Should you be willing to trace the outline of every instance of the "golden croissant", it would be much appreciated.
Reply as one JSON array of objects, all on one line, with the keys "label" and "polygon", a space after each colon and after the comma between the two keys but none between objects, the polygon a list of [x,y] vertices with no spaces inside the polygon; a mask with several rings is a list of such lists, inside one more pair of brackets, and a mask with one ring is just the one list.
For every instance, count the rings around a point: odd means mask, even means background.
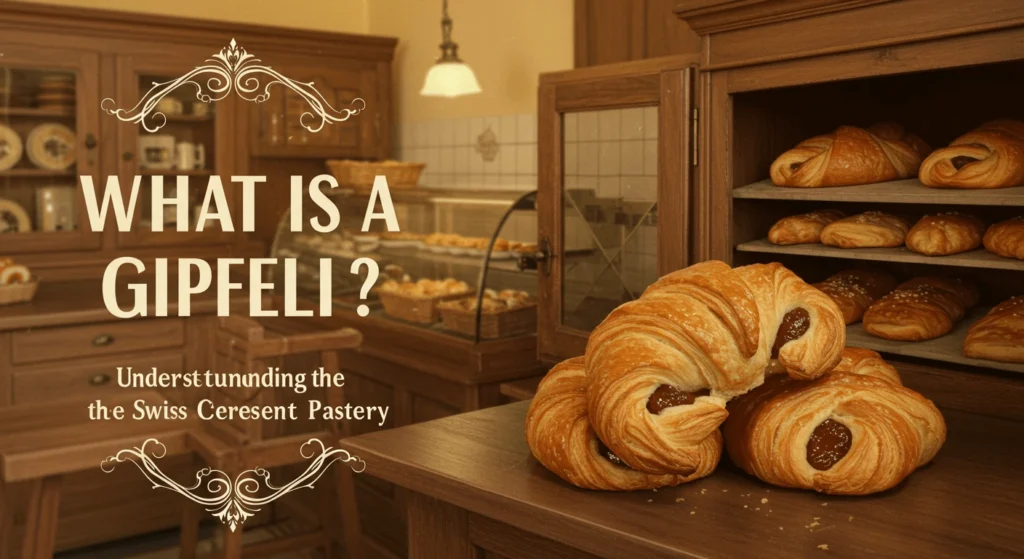
[{"label": "golden croissant", "polygon": [[[618,490],[678,483],[709,474],[716,467],[722,449],[719,427],[726,417],[725,402],[761,384],[770,361],[777,358],[778,366],[796,378],[816,378],[837,365],[845,339],[844,319],[833,301],[779,264],[758,264],[735,269],[714,260],[668,274],[649,287],[639,299],[616,308],[591,334],[584,361],[585,396],[568,397],[568,379],[577,365],[567,361],[551,371],[539,388],[527,416],[527,439],[536,458],[569,482],[585,488]],[[601,460],[657,477],[612,478],[591,462]],[[593,439],[571,433],[589,432],[581,426],[574,432],[566,426],[578,422],[593,430]]]},{"label": "golden croissant", "polygon": [[932,460],[945,441],[946,427],[942,415],[932,402],[901,384],[898,374],[875,353],[851,347],[844,354],[844,359],[834,371],[816,380],[802,381],[779,375],[771,375],[762,386],[730,403],[724,434],[729,457],[736,465],[765,482],[784,487],[811,489],[822,493],[838,495],[864,495],[884,491],[900,483],[916,469]]},{"label": "golden croissant", "polygon": [[921,165],[919,177],[923,184],[930,187],[974,189],[1012,187],[1024,184],[1024,122],[1009,120],[998,120],[985,123],[976,129],[955,139],[948,147],[938,149],[926,158]]}]

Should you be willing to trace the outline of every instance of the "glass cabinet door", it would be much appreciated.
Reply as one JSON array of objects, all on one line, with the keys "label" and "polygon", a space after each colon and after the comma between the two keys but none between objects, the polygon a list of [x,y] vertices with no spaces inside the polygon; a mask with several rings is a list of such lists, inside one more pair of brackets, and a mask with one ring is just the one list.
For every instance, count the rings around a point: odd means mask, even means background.
[{"label": "glass cabinet door", "polygon": [[[121,183],[126,201],[136,174],[142,177],[132,231],[119,233],[119,245],[124,246],[161,246],[233,241],[235,233],[223,232],[216,221],[209,222],[202,232],[194,231],[211,176],[220,177],[237,231],[241,228],[240,217],[234,210],[238,203],[235,186],[232,182],[231,137],[235,98],[232,93],[220,101],[205,102],[197,98],[197,85],[188,82],[158,98],[153,95],[191,70],[190,61],[199,64],[211,56],[207,51],[187,50],[166,58],[155,56],[125,56],[118,59],[118,97],[115,101],[117,108],[129,109],[144,99],[153,101],[152,109],[142,122],[123,122],[120,126],[119,142]],[[155,177],[162,177],[165,196],[181,195],[180,189],[187,190],[187,232],[179,232],[175,206],[163,206],[163,231],[153,231],[152,184]],[[198,76],[195,81],[204,87],[203,93],[209,93],[208,84],[209,76]]]},{"label": "glass cabinet door", "polygon": [[6,45],[0,63],[0,254],[91,249],[99,249],[102,234],[91,232],[78,179],[79,175],[90,175],[98,181],[97,149],[98,141],[96,134],[99,108],[97,79],[99,58],[94,54],[69,52],[65,50]]}]

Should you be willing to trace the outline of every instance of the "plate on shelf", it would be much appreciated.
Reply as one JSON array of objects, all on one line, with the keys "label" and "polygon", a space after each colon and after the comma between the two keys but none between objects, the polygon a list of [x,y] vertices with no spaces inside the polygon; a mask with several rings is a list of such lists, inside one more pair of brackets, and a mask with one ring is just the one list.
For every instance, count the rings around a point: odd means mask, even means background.
[{"label": "plate on shelf", "polygon": [[458,256],[462,256],[469,255],[472,249],[461,247],[449,247],[448,253],[454,255]]},{"label": "plate on shelf", "polygon": [[18,204],[10,200],[0,198],[0,234],[9,233],[25,233],[31,231],[31,222],[25,210]]},{"label": "plate on shelf", "polygon": [[503,251],[501,252],[492,252],[491,257],[492,260],[506,260],[514,258],[517,256],[516,253],[508,251]]},{"label": "plate on shelf", "polygon": [[15,166],[21,159],[23,152],[23,144],[19,136],[14,130],[7,126],[0,124],[0,171],[5,171]]},{"label": "plate on shelf", "polygon": [[74,132],[64,125],[57,123],[46,123],[38,126],[31,131],[26,142],[26,152],[31,162],[39,168],[56,171],[61,171],[66,169],[76,161],[76,137]]}]

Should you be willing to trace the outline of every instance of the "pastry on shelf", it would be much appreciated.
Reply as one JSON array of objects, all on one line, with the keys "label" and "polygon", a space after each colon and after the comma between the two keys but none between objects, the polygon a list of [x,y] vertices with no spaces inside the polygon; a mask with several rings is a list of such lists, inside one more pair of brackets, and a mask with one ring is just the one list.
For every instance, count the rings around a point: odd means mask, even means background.
[{"label": "pastry on shelf", "polygon": [[919,179],[926,186],[942,188],[983,189],[1019,186],[1024,184],[1024,122],[1012,120],[998,120],[985,123],[972,131],[957,138],[947,147],[938,149],[929,155],[921,165]]},{"label": "pastry on shelf", "polygon": [[39,281],[34,279],[29,268],[16,262],[10,258],[0,257],[0,305],[27,302],[32,300],[38,288]]},{"label": "pastry on shelf", "polygon": [[601,490],[632,490],[674,485],[709,475],[717,465],[722,449],[720,426],[726,417],[725,402],[762,384],[767,366],[774,361],[793,378],[810,379],[823,375],[838,365],[845,342],[845,326],[838,308],[828,297],[779,264],[756,264],[733,269],[719,261],[707,261],[666,275],[646,289],[640,298],[617,307],[591,334],[584,358],[571,359],[555,367],[540,384],[527,415],[526,436],[533,455],[557,476],[578,487]]},{"label": "pastry on shelf", "polygon": [[965,315],[967,310],[977,304],[979,294],[975,285],[959,279],[939,277],[920,277],[906,281],[889,294],[872,304],[863,315],[863,329],[871,335],[894,341],[922,341],[937,338],[950,332]]},{"label": "pastry on shelf", "polygon": [[901,125],[890,123],[880,123],[865,129],[849,126],[841,126],[833,132],[806,140],[779,156],[770,167],[771,180],[776,186],[795,187],[825,187],[858,185],[904,179],[916,176],[921,162],[930,150],[927,144],[915,135],[907,133]]},{"label": "pastry on shelf", "polygon": [[988,228],[983,238],[984,247],[989,251],[1003,257],[1020,259],[1024,260],[1024,216],[1020,216],[994,224]]},{"label": "pastry on shelf", "polygon": [[532,255],[539,251],[539,247],[537,243],[513,242],[510,245],[509,250],[514,253]]},{"label": "pastry on shelf", "polygon": [[894,215],[876,211],[871,211],[840,219],[825,226],[821,232],[821,242],[826,245],[842,248],[865,248],[896,247],[904,245],[910,225],[905,219]]},{"label": "pastry on shelf", "polygon": [[878,271],[852,269],[842,271],[829,277],[824,281],[813,285],[831,298],[838,306],[843,315],[847,325],[859,322],[867,308],[875,301],[891,292],[897,286],[897,280],[889,274]]},{"label": "pastry on shelf", "polygon": [[415,281],[405,279],[401,280],[389,279],[383,282],[379,288],[380,292],[394,293],[409,297],[433,298],[464,294],[470,291],[469,285],[463,281],[450,278],[441,280],[423,279]]},{"label": "pastry on shelf", "polygon": [[[483,313],[497,313],[520,308],[536,304],[534,298],[524,291],[514,290],[509,289],[498,291],[486,289],[480,305]],[[467,298],[447,302],[442,304],[443,307],[460,309],[466,311],[475,311],[477,307],[477,299],[475,295]]]},{"label": "pastry on shelf", "polygon": [[986,225],[976,217],[955,212],[926,216],[921,219],[911,228],[906,237],[906,244],[907,248],[917,253],[929,256],[943,256],[957,254],[973,250],[981,246],[982,240]]},{"label": "pastry on shelf", "polygon": [[730,403],[723,432],[728,456],[740,468],[765,482],[782,487],[806,489],[833,495],[867,495],[887,490],[899,484],[918,468],[931,461],[946,441],[946,427],[943,416],[932,402],[920,394],[903,386],[896,370],[873,351],[857,348],[847,348],[838,367],[815,381],[794,380],[784,375],[770,375],[763,385]]},{"label": "pastry on shelf", "polygon": [[31,272],[26,266],[15,263],[13,259],[9,258],[0,258],[0,285],[7,285],[27,283],[31,280]]},{"label": "pastry on shelf", "polygon": [[827,225],[846,216],[843,212],[836,210],[818,210],[808,213],[785,217],[776,222],[768,232],[768,241],[776,245],[790,245],[819,243],[822,229]]},{"label": "pastry on shelf", "polygon": [[1017,296],[1002,302],[970,327],[964,342],[964,354],[968,357],[1013,363],[1024,363],[1024,296]]}]

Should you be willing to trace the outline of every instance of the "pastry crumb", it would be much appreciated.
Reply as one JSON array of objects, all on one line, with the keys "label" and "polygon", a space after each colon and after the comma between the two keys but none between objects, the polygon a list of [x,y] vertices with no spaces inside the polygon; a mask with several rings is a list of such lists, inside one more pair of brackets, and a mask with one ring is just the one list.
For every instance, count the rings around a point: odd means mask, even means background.
[{"label": "pastry crumb", "polygon": [[827,544],[822,544],[817,546],[819,550],[820,549],[826,551],[830,550]]},{"label": "pastry crumb", "polygon": [[820,520],[821,517],[819,517],[815,516],[814,518],[813,516],[813,520]]},{"label": "pastry crumb", "polygon": [[854,520],[854,516],[849,516],[848,521],[852,521]]},{"label": "pastry crumb", "polygon": [[657,488],[653,488],[652,491],[656,493],[658,492],[658,489]]},{"label": "pastry crumb", "polygon": [[648,499],[647,502],[649,503],[653,502],[653,499]]},{"label": "pastry crumb", "polygon": [[744,505],[743,508],[746,509],[748,508],[748,505]]},{"label": "pastry crumb", "polygon": [[826,502],[824,502],[820,505],[823,507],[827,506],[829,504]]},{"label": "pastry crumb", "polygon": [[695,511],[690,511],[690,515],[695,515]]},{"label": "pastry crumb", "polygon": [[783,530],[784,529],[781,525],[779,528],[779,530]]},{"label": "pastry crumb", "polygon": [[756,511],[760,511],[760,507],[756,507],[755,510]]},{"label": "pastry crumb", "polygon": [[702,488],[701,490],[701,494],[705,494],[706,492],[706,488]]},{"label": "pastry crumb", "polygon": [[768,499],[766,498],[762,498],[761,501],[762,504],[766,504],[768,501]]},{"label": "pastry crumb", "polygon": [[675,502],[679,503],[680,502],[684,502],[685,500],[684,498],[680,497],[675,499]]},{"label": "pastry crumb", "polygon": [[814,528],[815,527],[820,526],[820,523],[816,521],[813,521],[809,526],[810,528]]}]

